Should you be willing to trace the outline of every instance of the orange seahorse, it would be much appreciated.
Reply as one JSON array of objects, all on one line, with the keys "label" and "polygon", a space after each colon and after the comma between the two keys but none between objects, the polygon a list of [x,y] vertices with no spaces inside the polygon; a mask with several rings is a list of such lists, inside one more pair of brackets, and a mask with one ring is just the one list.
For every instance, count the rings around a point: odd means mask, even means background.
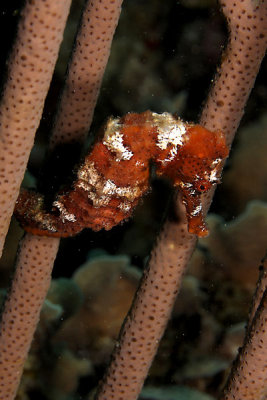
[{"label": "orange seahorse", "polygon": [[15,215],[25,230],[33,234],[58,237],[65,237],[75,235],[86,227],[96,231],[103,228],[108,230],[128,218],[132,213],[139,200],[150,189],[149,178],[151,160],[155,165],[157,175],[169,178],[173,185],[180,189],[186,209],[189,232],[201,236],[207,235],[208,231],[203,218],[201,199],[201,194],[208,191],[212,185],[220,181],[219,173],[221,164],[228,155],[228,149],[222,132],[212,132],[200,126],[184,122],[180,119],[168,113],[159,114],[149,111],[139,114],[130,112],[121,118],[110,118],[105,125],[102,136],[94,145],[77,172],[77,178],[69,190],[57,195],[49,212],[45,209],[43,196],[36,192],[22,189],[15,206]]}]

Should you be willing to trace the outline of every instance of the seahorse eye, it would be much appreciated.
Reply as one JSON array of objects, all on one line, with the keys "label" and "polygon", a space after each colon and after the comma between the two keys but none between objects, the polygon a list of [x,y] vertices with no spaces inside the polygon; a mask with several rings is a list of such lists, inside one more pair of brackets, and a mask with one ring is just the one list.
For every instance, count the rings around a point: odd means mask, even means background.
[{"label": "seahorse eye", "polygon": [[205,192],[209,190],[211,186],[211,183],[210,182],[206,182],[200,181],[201,182],[196,182],[195,188],[198,192],[203,193],[201,192]]}]

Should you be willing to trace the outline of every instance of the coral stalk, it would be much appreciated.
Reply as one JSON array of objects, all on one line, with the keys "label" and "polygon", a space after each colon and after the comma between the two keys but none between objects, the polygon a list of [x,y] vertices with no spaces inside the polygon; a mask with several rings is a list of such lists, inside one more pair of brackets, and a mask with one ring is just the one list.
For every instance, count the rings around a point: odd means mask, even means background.
[{"label": "coral stalk", "polygon": [[[223,394],[220,398],[222,400],[261,400],[266,399],[267,393],[267,331],[266,327],[267,319],[267,259],[265,259],[261,276],[255,295],[254,304],[251,311],[251,321],[249,322],[244,344],[238,355],[225,388]],[[258,308],[255,312],[255,308],[258,304]]]},{"label": "coral stalk", "polygon": [[264,295],[264,291],[266,290],[267,286],[267,254],[263,260],[262,259],[262,264],[259,269],[260,269],[260,275],[258,280],[257,285],[253,299],[248,321],[247,326],[247,330],[250,329],[256,313],[259,307]]},{"label": "coral stalk", "polygon": [[64,28],[69,10],[70,0],[48,0],[32,1],[28,0],[23,10],[21,20],[19,24],[17,38],[9,60],[8,76],[0,106],[0,203],[1,207],[0,220],[0,257],[11,217],[18,194],[34,139],[35,133],[41,118],[44,103],[49,87],[63,34]]},{"label": "coral stalk", "polygon": [[[231,144],[242,117],[244,113],[244,109],[251,91],[254,85],[261,63],[266,51],[267,43],[267,1],[261,1],[257,2],[250,0],[243,0],[239,2],[233,2],[230,0],[221,0],[222,11],[226,17],[228,25],[229,35],[227,46],[222,57],[222,62],[215,78],[214,84],[211,89],[200,119],[200,123],[208,129],[215,131],[220,130],[224,132],[227,144]],[[213,197],[213,191],[211,191],[205,196],[205,202],[204,206],[207,210]]]},{"label": "coral stalk", "polygon": [[164,226],[152,255],[148,266],[145,271],[130,312],[126,318],[121,332],[119,340],[116,344],[111,363],[97,394],[95,399],[108,400],[106,399],[127,400],[137,399],[155,354],[169,318],[175,299],[180,287],[184,270],[184,265],[187,265],[196,241],[195,236],[188,233],[186,221],[184,218],[183,222],[169,221]]},{"label": "coral stalk", "polygon": [[82,143],[86,138],[93,116],[94,110],[108,59],[113,36],[120,16],[122,0],[87,0],[83,14],[81,24],[77,37],[65,84],[59,109],[50,143],[53,148],[56,144],[77,141]]},{"label": "coral stalk", "polygon": [[244,0],[237,2],[233,2],[230,0],[221,0],[222,10],[227,19],[229,32],[229,37],[227,47],[222,58],[222,63],[215,79],[215,83],[212,88],[209,94],[208,99],[203,110],[200,122],[208,129],[214,131],[219,130],[223,131],[229,144],[231,143],[237,128],[243,115],[245,106],[259,70],[263,56],[265,55],[267,43],[267,1],[262,1]]},{"label": "coral stalk", "polygon": [[[23,10],[15,44],[9,60],[8,78],[5,87],[0,109],[1,143],[0,166],[1,184],[0,201],[1,205],[0,226],[0,254],[1,254],[9,222],[23,177],[36,130],[39,124],[46,95],[50,84],[70,5],[70,0],[43,0],[38,2],[27,1]],[[51,272],[58,245],[58,240],[46,238],[42,241],[29,235],[22,245],[15,275],[10,293],[1,318],[0,333],[0,399],[9,400],[14,398],[22,372],[23,366],[39,317],[41,307],[50,283]]]},{"label": "coral stalk", "polygon": [[[194,249],[195,237],[187,233],[182,222],[168,222],[165,225],[158,240],[131,309],[122,328],[119,339],[115,347],[110,365],[96,396],[96,400],[133,400],[137,398],[157,349],[158,344],[170,315],[173,302],[179,287],[188,261]],[[230,32],[230,38],[220,67],[201,117],[201,123],[211,130],[222,130],[226,135],[229,144],[231,143],[243,113],[244,107],[258,72],[259,67],[266,48],[266,14],[267,2],[260,2],[260,6],[249,0],[234,2],[228,0],[222,2],[222,8],[228,20]],[[213,196],[213,190],[204,199],[206,212]]]},{"label": "coral stalk", "polygon": [[50,284],[52,265],[51,260],[51,254],[56,255],[57,245],[58,241],[53,238],[41,238],[31,235],[27,235],[22,244],[19,255],[16,271],[13,280],[13,284],[6,303],[2,318],[0,334],[0,400],[9,400],[14,398],[21,376],[25,360],[27,356],[34,332],[39,319],[40,311],[45,297]]}]

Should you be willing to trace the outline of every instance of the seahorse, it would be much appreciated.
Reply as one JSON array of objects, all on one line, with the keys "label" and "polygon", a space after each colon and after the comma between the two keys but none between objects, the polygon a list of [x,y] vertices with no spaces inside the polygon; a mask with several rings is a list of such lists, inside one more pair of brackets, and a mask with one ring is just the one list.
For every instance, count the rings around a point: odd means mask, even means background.
[{"label": "seahorse", "polygon": [[188,231],[201,237],[208,235],[208,229],[204,221],[201,200],[201,194],[205,193],[215,184],[220,182],[220,171],[222,163],[228,155],[229,150],[226,144],[224,135],[221,131],[212,132],[199,125],[184,122],[179,118],[166,112],[159,114],[149,111],[141,113],[129,113],[121,118],[109,118],[102,130],[102,134],[95,143],[77,171],[76,179],[70,188],[58,194],[52,204],[51,211],[46,210],[43,195],[31,190],[22,189],[16,203],[15,210],[15,216],[26,231],[38,235],[58,237],[65,237],[72,236],[87,228],[97,231],[103,228],[108,230],[130,217],[139,200],[150,188],[150,163],[154,162],[156,174],[168,178],[174,187],[179,188],[186,210],[188,225]]}]

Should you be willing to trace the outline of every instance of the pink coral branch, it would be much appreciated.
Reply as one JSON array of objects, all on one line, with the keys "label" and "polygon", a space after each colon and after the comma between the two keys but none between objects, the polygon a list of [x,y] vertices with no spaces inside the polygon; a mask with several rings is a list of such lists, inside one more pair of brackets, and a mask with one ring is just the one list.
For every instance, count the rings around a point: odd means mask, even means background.
[{"label": "pink coral branch", "polygon": [[254,304],[251,313],[251,318],[249,322],[248,328],[243,347],[240,351],[233,367],[226,386],[220,400],[262,400],[266,398],[267,394],[267,330],[266,326],[267,322],[267,259],[264,260],[261,276],[255,295]]},{"label": "pink coral branch", "polygon": [[258,280],[257,285],[253,299],[248,321],[247,325],[247,329],[251,329],[250,328],[252,324],[256,313],[259,307],[264,295],[264,293],[267,287],[267,255],[266,255],[262,262],[262,264],[260,267],[260,276]]},{"label": "pink coral branch", "polygon": [[0,400],[9,400],[14,398],[21,376],[25,360],[27,356],[34,332],[39,319],[40,311],[45,297],[50,284],[53,263],[51,263],[51,253],[55,259],[57,248],[57,240],[50,238],[42,238],[30,235],[28,234],[21,247],[16,270],[13,280],[12,287],[8,297],[2,317],[0,336]]},{"label": "pink coral branch", "polygon": [[32,1],[28,0],[25,5],[19,25],[17,39],[9,60],[8,76],[0,106],[0,203],[1,207],[0,220],[0,256],[1,256],[5,238],[18,194],[33,143],[36,130],[41,118],[44,102],[48,91],[64,30],[71,0],[48,0]]},{"label": "pink coral branch", "polygon": [[166,223],[153,250],[149,264],[145,271],[131,309],[126,319],[114,351],[111,364],[96,397],[98,399],[132,400],[137,398],[140,392],[168,321],[175,299],[180,287],[184,270],[184,266],[188,263],[196,241],[195,237],[187,232],[187,223],[185,218],[182,222],[175,221]]},{"label": "pink coral branch", "polygon": [[103,76],[110,52],[110,48],[121,10],[121,6],[122,0],[93,0],[87,2],[83,14],[80,28],[77,36],[73,54],[63,92],[51,140],[52,147],[59,143],[76,141],[83,142],[88,134],[92,119]]},{"label": "pink coral branch", "polygon": [[266,1],[243,0],[236,2],[229,0],[221,0],[222,10],[227,18],[229,33],[229,39],[226,50],[223,55],[221,67],[218,71],[214,84],[209,94],[208,99],[203,110],[200,122],[206,127],[212,131],[221,130],[225,133],[228,143],[231,143],[241,120],[247,100],[252,89],[259,69],[266,50],[267,42],[267,5]]},{"label": "pink coral branch", "polygon": [[[11,54],[7,82],[5,87],[0,109],[1,139],[1,153],[0,162],[1,180],[0,251],[1,253],[5,236],[26,166],[36,130],[40,120],[45,98],[49,87],[64,29],[71,1],[59,0],[55,1],[44,0],[39,2],[27,1],[23,11],[14,48]],[[58,240],[46,238],[42,240],[28,235],[22,244],[12,287],[1,318],[0,335],[0,399],[10,400],[14,398],[22,372],[24,362],[39,318],[40,310],[50,283],[51,271],[58,247]]]},{"label": "pink coral branch", "polygon": [[[188,261],[194,249],[195,237],[187,233],[183,221],[167,222],[161,232],[129,314],[126,319],[113,353],[111,363],[96,396],[96,400],[133,400],[137,398],[157,349],[158,344],[170,315],[172,306]],[[230,144],[241,119],[246,102],[258,72],[266,47],[266,29],[267,23],[266,14],[267,2],[262,2],[257,6],[248,0],[238,2],[222,1],[222,8],[228,19],[230,31],[230,38],[220,67],[201,117],[201,123],[211,130],[219,129],[224,131]],[[205,211],[207,210],[213,195],[213,190],[204,200]]]}]

